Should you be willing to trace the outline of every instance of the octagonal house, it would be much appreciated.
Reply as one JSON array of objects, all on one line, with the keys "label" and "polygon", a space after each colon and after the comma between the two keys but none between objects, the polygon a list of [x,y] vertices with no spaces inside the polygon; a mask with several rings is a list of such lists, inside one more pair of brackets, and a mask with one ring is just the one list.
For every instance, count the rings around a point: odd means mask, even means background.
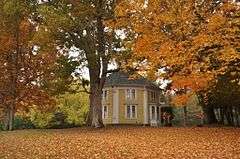
[{"label": "octagonal house", "polygon": [[169,107],[162,93],[160,88],[154,83],[142,77],[135,79],[130,79],[128,74],[124,72],[117,72],[111,74],[107,77],[106,82],[103,89],[102,100],[102,115],[104,124],[124,124],[153,125],[161,125],[162,121],[161,117],[162,115],[162,109],[165,107]]}]

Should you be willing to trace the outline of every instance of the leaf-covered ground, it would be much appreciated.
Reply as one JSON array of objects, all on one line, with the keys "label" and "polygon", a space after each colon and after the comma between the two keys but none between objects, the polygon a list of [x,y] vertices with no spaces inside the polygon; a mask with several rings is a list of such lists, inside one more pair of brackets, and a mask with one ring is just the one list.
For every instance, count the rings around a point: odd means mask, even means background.
[{"label": "leaf-covered ground", "polygon": [[9,132],[0,132],[0,158],[15,159],[20,159],[25,158],[34,159],[39,158],[60,159],[69,158],[67,159],[100,158],[104,159],[131,158],[177,158],[181,159],[186,158],[217,158],[221,159],[225,158],[232,159],[240,159],[240,129],[228,128],[162,128],[140,127],[117,127],[115,128],[94,129],[84,128],[80,128],[60,130],[24,130]]}]

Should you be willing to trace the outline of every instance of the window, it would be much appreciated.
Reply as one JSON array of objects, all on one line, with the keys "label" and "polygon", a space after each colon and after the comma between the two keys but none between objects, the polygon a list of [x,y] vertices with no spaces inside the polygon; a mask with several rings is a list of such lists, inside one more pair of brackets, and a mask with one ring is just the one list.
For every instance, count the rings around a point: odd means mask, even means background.
[{"label": "window", "polygon": [[107,90],[103,90],[102,98],[105,100],[108,99],[108,91]]},{"label": "window", "polygon": [[127,118],[131,118],[131,106],[127,106]]},{"label": "window", "polygon": [[126,118],[131,119],[133,119],[137,117],[136,106],[134,105],[127,105],[126,110]]},{"label": "window", "polygon": [[166,103],[165,102],[165,99],[163,95],[161,95],[159,99],[159,103],[162,104]]},{"label": "window", "polygon": [[132,118],[136,118],[136,108],[133,104],[132,107]]},{"label": "window", "polygon": [[156,96],[157,96],[156,92],[152,92],[150,93],[151,99],[151,101],[155,101],[156,100]]},{"label": "window", "polygon": [[127,99],[130,99],[131,97],[131,93],[130,89],[127,89],[127,96],[126,94]]},{"label": "window", "polygon": [[151,112],[152,116],[151,116],[154,121],[156,119],[155,110],[156,112],[155,108],[157,107],[153,106],[152,107],[152,111]]},{"label": "window", "polygon": [[126,98],[129,99],[133,100],[136,99],[136,90],[134,89],[127,89],[126,92]]},{"label": "window", "polygon": [[108,107],[107,106],[103,106],[102,111],[102,118],[104,119],[108,118]]},{"label": "window", "polygon": [[131,89],[131,95],[132,99],[135,99],[136,97],[135,89]]}]

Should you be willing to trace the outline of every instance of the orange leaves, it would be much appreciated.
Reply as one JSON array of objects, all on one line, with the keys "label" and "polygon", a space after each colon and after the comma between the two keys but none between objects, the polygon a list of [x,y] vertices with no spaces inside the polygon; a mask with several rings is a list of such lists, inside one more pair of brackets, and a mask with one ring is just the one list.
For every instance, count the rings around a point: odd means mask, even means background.
[{"label": "orange leaves", "polygon": [[180,95],[173,97],[172,102],[173,104],[179,107],[181,107],[186,106],[187,102],[188,102],[191,95],[192,94],[184,94]]},{"label": "orange leaves", "polygon": [[[174,88],[181,88],[185,85],[192,90],[197,90],[204,89],[209,86],[210,81],[214,79],[217,75],[224,73],[226,71],[226,67],[233,61],[240,58],[240,54],[236,50],[239,46],[240,42],[237,35],[239,31],[238,22],[238,8],[229,2],[225,2],[220,5],[216,3],[214,8],[211,1],[206,1],[198,2],[190,0],[191,1],[180,1],[154,0],[149,2],[142,7],[142,1],[133,1],[136,3],[127,3],[127,1],[118,6],[117,13],[120,12],[121,16],[125,17],[124,25],[120,27],[126,27],[136,35],[130,49],[133,50],[134,59],[128,61],[132,62],[133,61],[138,62],[141,60],[147,60],[148,66],[144,65],[148,74],[152,76],[155,70],[162,67],[167,67],[170,71],[170,75]],[[123,21],[124,17],[120,20]]]},{"label": "orange leaves", "polygon": [[217,29],[219,29],[225,24],[227,19],[222,15],[220,14],[216,14],[214,15],[208,19],[209,21],[207,27],[209,30],[209,31],[213,32],[211,31],[217,31]]},{"label": "orange leaves", "polygon": [[171,78],[173,81],[173,88],[191,88],[191,90],[196,91],[206,88],[208,85],[210,80],[211,81],[214,77],[214,75],[210,73],[206,73],[202,74],[190,74],[186,76],[178,75],[174,76]]},{"label": "orange leaves", "polygon": [[29,20],[25,19],[27,20],[22,20],[20,24],[19,23],[19,28],[21,40],[22,43],[27,43],[25,42],[31,38],[32,37],[30,37],[33,30],[34,29],[33,24],[31,24]]},{"label": "orange leaves", "polygon": [[0,35],[0,43],[1,45],[0,50],[0,54],[3,53],[5,53],[11,50],[12,47],[14,47],[14,43],[13,39],[14,41],[13,37],[9,36],[5,34],[1,34],[3,35]]},{"label": "orange leaves", "polygon": [[54,159],[69,158],[114,159],[122,159],[120,158],[134,159],[138,158],[141,159],[146,158],[157,159],[162,158],[166,159],[199,158],[239,158],[240,156],[238,152],[240,151],[239,144],[240,144],[239,133],[239,129],[229,128],[169,128],[134,127],[122,127],[118,128],[106,128],[99,130],[96,129],[78,128],[63,130],[24,130],[12,132],[0,132],[0,157],[8,159],[17,158],[49,158]]}]

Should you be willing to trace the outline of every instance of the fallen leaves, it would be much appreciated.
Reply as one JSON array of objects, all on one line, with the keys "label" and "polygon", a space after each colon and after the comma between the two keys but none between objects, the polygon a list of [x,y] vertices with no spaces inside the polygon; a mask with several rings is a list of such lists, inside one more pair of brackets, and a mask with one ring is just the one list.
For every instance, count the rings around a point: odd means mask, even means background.
[{"label": "fallen leaves", "polygon": [[0,132],[0,158],[11,159],[15,158],[19,159],[32,158],[45,158],[58,159],[66,158],[70,159],[79,158],[107,158],[105,159],[120,158],[182,158],[240,158],[240,139],[239,135],[240,129],[228,128],[162,128],[140,127],[126,127],[114,128],[99,129],[82,128],[59,130],[26,130],[10,132]]}]

